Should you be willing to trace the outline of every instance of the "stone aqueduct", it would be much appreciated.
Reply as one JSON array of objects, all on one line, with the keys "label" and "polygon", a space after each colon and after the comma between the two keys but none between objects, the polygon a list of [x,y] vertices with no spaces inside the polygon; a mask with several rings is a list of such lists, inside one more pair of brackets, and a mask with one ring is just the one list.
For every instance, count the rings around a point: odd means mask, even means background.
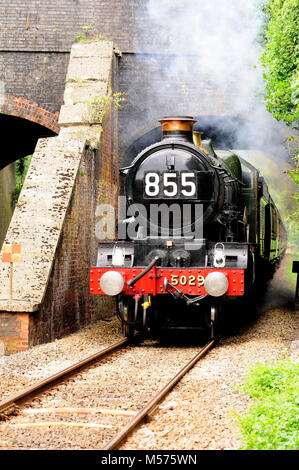
[{"label": "stone aqueduct", "polygon": [[[12,300],[8,299],[9,270],[7,265],[0,263],[0,349],[7,354],[25,349],[40,342],[50,341],[76,329],[105,312],[114,310],[112,304],[100,304],[89,296],[87,269],[96,259],[96,242],[93,232],[96,204],[105,201],[116,201],[118,186],[118,161],[122,164],[131,145],[149,130],[157,126],[157,119],[168,114],[226,115],[232,96],[237,94],[237,89],[233,87],[220,95],[212,79],[199,70],[193,70],[193,56],[181,57],[189,74],[168,86],[159,71],[173,58],[163,52],[163,44],[152,44],[151,37],[156,30],[149,30],[146,15],[146,0],[72,0],[58,1],[12,0],[0,4],[1,27],[0,34],[0,121],[2,133],[2,150],[0,158],[0,169],[7,169],[17,159],[34,152],[32,163],[5,239],[6,243],[22,243],[22,262],[14,268],[15,293]],[[97,124],[88,122],[82,118],[86,100],[95,95],[108,93],[110,89],[128,93],[128,102],[117,115],[115,109],[101,122],[104,132],[97,134]],[[90,27],[102,38],[94,46],[86,42],[75,43],[75,36],[87,32]],[[166,91],[158,96],[155,91],[163,87]],[[175,89],[177,102],[171,101]]]}]

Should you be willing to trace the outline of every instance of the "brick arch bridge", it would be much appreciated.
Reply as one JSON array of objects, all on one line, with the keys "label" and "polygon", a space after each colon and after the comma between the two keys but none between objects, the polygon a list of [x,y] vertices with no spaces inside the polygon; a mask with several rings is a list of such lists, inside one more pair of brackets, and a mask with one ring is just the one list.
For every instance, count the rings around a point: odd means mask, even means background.
[{"label": "brick arch bridge", "polygon": [[[127,92],[130,96],[128,103],[119,114],[119,158],[121,165],[125,161],[127,151],[136,139],[157,125],[157,121],[165,114],[195,114],[199,115],[230,114],[232,105],[238,94],[238,80],[227,89],[220,92],[213,80],[213,76],[208,76],[202,69],[194,71],[194,55],[176,56],[176,51],[167,54],[162,37],[159,44],[157,26],[150,28],[147,10],[148,0],[82,0],[52,0],[50,7],[48,0],[29,0],[25,2],[18,0],[11,0],[8,6],[0,6],[2,30],[0,32],[0,90],[12,96],[20,96],[37,103],[43,109],[55,114],[63,104],[64,88],[71,47],[78,34],[90,34],[105,35],[112,39],[120,53],[118,59],[118,84],[120,91]],[[184,75],[172,76],[166,71],[172,68],[173,60],[183,62]],[[87,32],[84,28],[88,25],[93,25],[93,29]]]},{"label": "brick arch bridge", "polygon": [[15,96],[8,94],[2,94],[0,97],[0,125],[3,137],[2,144],[2,148],[0,160],[0,170],[17,159],[33,153],[35,147],[37,142],[38,138],[50,136],[58,134],[59,130],[57,123],[59,114],[58,111],[54,113],[44,109],[35,102],[20,96]]}]

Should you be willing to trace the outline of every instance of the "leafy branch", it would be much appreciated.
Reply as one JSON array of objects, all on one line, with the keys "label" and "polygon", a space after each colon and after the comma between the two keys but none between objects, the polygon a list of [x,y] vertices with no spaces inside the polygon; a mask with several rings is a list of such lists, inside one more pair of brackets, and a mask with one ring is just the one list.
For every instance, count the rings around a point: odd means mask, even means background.
[{"label": "leafy branch", "polygon": [[16,161],[16,185],[13,194],[13,200],[15,204],[18,202],[18,199],[29,167],[31,161],[32,155],[28,155],[30,156],[23,157]]},{"label": "leafy branch", "polygon": [[[289,215],[289,219],[294,222],[296,223],[297,229],[295,230],[299,231],[299,190],[297,191],[291,195],[291,199],[295,201],[295,208],[294,212]],[[297,186],[299,187],[299,154],[292,158],[295,162],[296,166],[294,170],[289,170],[288,173],[290,177]]]},{"label": "leafy branch", "polygon": [[282,120],[286,124],[298,129],[299,121],[299,73],[298,66],[299,62],[298,29],[299,5],[298,0],[269,0],[266,2],[263,0],[260,6],[260,10],[264,18],[264,24],[261,36],[263,37],[264,51],[260,59],[260,61],[264,68],[264,72],[263,76],[266,86],[266,91],[265,102],[267,109],[278,121]]}]

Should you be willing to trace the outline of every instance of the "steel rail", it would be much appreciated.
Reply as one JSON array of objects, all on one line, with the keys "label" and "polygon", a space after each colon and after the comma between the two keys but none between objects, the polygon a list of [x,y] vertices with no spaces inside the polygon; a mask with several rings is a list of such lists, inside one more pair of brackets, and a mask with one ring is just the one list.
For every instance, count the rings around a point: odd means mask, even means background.
[{"label": "steel rail", "polygon": [[130,344],[135,340],[140,339],[138,334],[131,339],[125,338],[98,352],[53,375],[33,384],[19,392],[8,396],[7,398],[0,402],[0,415],[4,413],[12,407],[20,404],[37,394],[58,383],[63,379],[69,378],[72,375],[79,372],[80,370],[96,361],[105,357],[111,353]]},{"label": "steel rail", "polygon": [[112,450],[116,448],[146,416],[150,414],[155,408],[159,403],[169,392],[181,379],[196,363],[202,357],[206,354],[208,350],[212,348],[216,342],[215,338],[208,343],[180,370],[155,396],[129,421],[127,425],[122,428],[120,432],[115,435],[101,450]]}]

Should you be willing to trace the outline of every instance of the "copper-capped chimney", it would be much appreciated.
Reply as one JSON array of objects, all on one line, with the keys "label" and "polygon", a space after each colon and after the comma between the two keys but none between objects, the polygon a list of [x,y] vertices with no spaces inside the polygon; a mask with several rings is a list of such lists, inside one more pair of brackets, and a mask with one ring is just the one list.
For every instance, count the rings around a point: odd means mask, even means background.
[{"label": "copper-capped chimney", "polygon": [[195,122],[198,122],[192,118],[194,117],[186,116],[176,116],[172,117],[165,117],[159,121],[162,126],[162,140],[169,138],[178,138],[181,140],[186,140],[191,143],[193,143],[193,127]]}]

